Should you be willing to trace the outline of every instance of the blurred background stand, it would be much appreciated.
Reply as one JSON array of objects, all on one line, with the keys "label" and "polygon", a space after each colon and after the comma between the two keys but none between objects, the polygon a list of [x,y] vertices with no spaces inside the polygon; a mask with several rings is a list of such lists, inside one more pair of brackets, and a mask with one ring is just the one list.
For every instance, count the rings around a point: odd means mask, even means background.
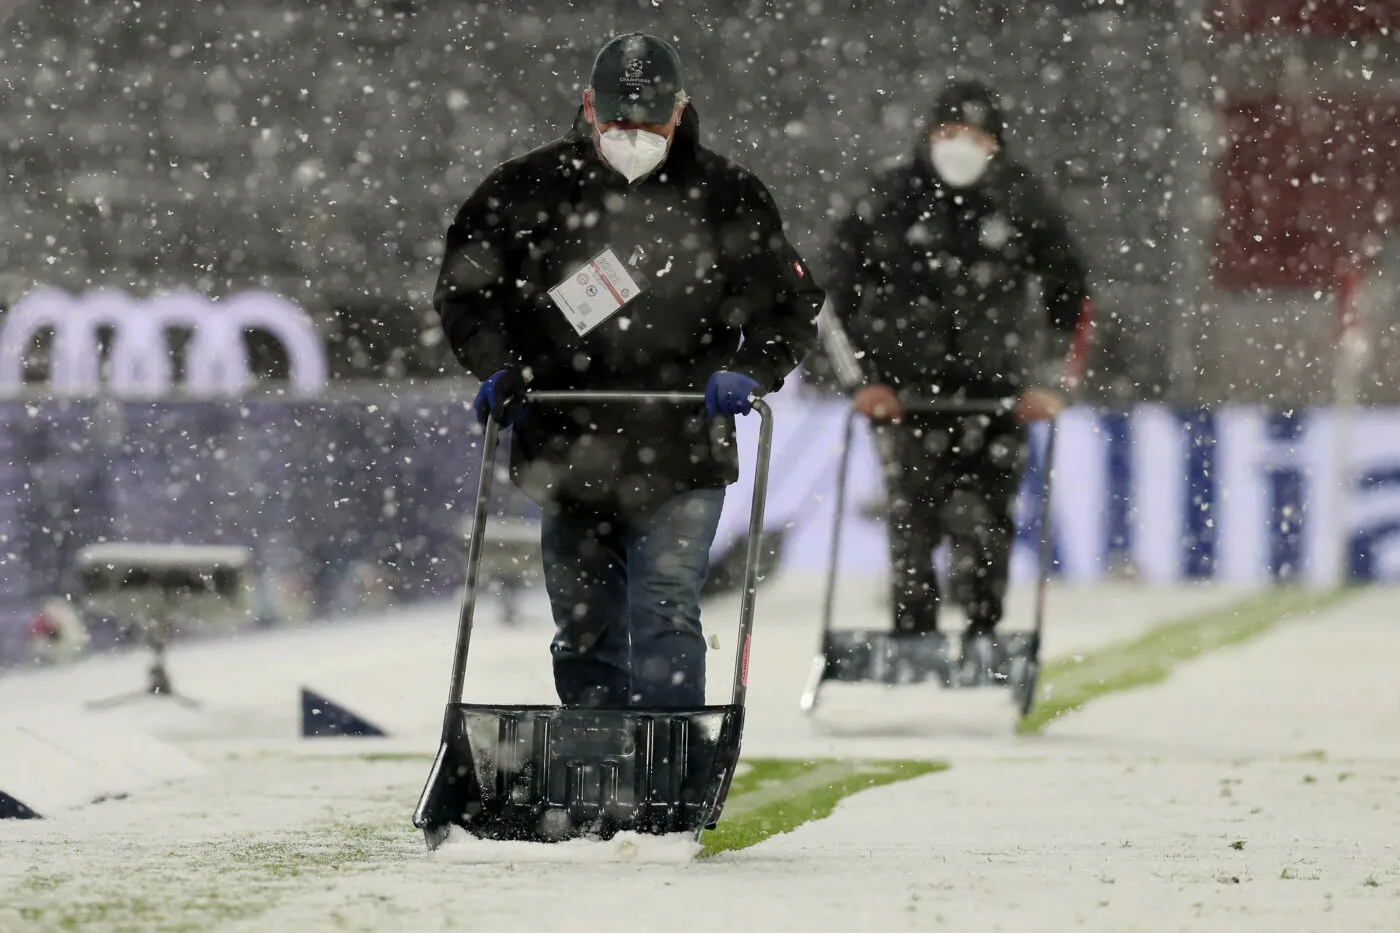
[{"label": "blurred background stand", "polygon": [[[543,571],[540,549],[541,529],[538,520],[520,516],[491,516],[484,534],[481,567],[481,585],[495,594],[500,601],[504,624],[514,627],[521,623],[520,598],[530,586],[543,587]],[[461,523],[461,554],[466,555],[470,543],[472,522],[468,519]]]},{"label": "blurred background stand", "polygon": [[222,616],[252,612],[251,552],[244,547],[167,545],[139,543],[112,543],[87,546],[78,553],[79,602],[85,611],[129,620],[140,643],[151,651],[152,659],[145,688],[87,704],[92,709],[112,708],[150,696],[173,699],[190,708],[200,704],[175,691],[165,661],[174,635],[182,629]]}]

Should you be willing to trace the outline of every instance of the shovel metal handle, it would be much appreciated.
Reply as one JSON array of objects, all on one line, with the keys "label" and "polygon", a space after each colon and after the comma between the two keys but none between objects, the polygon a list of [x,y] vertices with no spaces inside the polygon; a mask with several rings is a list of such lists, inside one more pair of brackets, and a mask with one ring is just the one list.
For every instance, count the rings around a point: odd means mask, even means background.
[{"label": "shovel metal handle", "polygon": [[907,401],[901,400],[900,405],[902,411],[914,414],[945,414],[959,416],[990,415],[1001,415],[1013,413],[1019,401],[1019,395],[998,399],[972,400],[942,399]]},{"label": "shovel metal handle", "polygon": [[1058,418],[1051,418],[1049,425],[1049,434],[1044,452],[1042,498],[1039,519],[1039,539],[1038,543],[1037,582],[1033,622],[1038,657],[1040,636],[1043,630],[1049,582],[1053,566],[1053,540],[1051,534],[1051,502],[1053,490],[1054,462],[1058,429]]},{"label": "shovel metal handle", "polygon": [[[772,410],[762,399],[756,398],[750,401],[761,420],[754,478],[732,695],[732,705],[743,706],[747,693],[748,667],[756,600],[756,585],[768,486],[773,434]],[[472,531],[468,544],[466,578],[459,616],[458,634],[451,678],[449,704],[461,704],[473,624],[485,527],[487,523],[499,437],[500,424],[489,416],[484,433],[482,459]],[[698,392],[592,391],[538,391],[527,393],[526,401],[544,404],[571,403],[593,404],[608,403],[644,404],[649,403],[686,404],[705,404],[705,393]]]}]

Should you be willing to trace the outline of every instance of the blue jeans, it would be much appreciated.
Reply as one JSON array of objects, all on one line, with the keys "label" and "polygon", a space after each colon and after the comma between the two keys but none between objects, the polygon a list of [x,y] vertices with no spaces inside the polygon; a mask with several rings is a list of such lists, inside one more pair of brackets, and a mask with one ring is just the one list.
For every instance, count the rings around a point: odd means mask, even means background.
[{"label": "blue jeans", "polygon": [[700,622],[700,595],[709,570],[709,554],[718,526],[724,498],[724,489],[691,490],[670,499],[641,525],[629,526],[592,513],[570,510],[546,510],[542,531],[542,562],[557,633],[551,646],[557,693],[564,706],[615,708],[673,708],[705,705],[705,643]]}]

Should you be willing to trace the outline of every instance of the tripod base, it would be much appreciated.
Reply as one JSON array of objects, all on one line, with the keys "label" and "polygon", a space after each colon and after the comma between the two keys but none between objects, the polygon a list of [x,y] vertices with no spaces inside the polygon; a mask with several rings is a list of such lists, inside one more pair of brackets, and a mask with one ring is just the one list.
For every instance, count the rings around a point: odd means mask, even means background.
[{"label": "tripod base", "polygon": [[146,697],[154,697],[174,700],[187,708],[200,708],[201,703],[175,691],[163,661],[158,659],[149,670],[147,687],[142,690],[137,690],[100,700],[88,702],[85,706],[90,709],[106,709],[126,705],[140,700]]}]

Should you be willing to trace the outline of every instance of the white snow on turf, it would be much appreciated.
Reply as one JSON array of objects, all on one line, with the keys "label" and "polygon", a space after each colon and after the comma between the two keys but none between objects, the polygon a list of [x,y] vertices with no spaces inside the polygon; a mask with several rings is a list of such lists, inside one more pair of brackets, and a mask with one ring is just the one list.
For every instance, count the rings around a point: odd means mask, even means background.
[{"label": "white snow on turf", "polygon": [[694,858],[702,848],[689,834],[674,834],[666,836],[650,836],[629,832],[619,833],[610,840],[575,839],[551,844],[507,841],[493,842],[479,839],[454,826],[448,837],[430,856],[434,861],[498,865],[515,865],[525,863],[585,863],[608,862],[649,863],[685,863]]},{"label": "white snow on turf", "polygon": [[94,801],[143,792],[160,785],[204,775],[207,770],[178,749],[139,730],[108,722],[95,729],[91,720],[76,716],[22,716],[15,710],[0,711],[0,790],[46,818],[64,810],[82,807]]},{"label": "white snow on turf", "polygon": [[[434,752],[449,680],[457,614],[455,604],[445,602],[389,616],[176,644],[167,661],[176,688],[204,704],[198,711],[161,701],[140,702],[113,710],[88,714],[81,704],[138,688],[144,681],[147,658],[137,651],[92,658],[66,668],[0,672],[0,710],[72,712],[145,729],[160,738],[184,740],[291,740],[300,734],[299,688],[306,685],[387,730],[401,744]],[[811,727],[796,708],[819,637],[821,577],[783,576],[759,590],[748,699],[755,712],[746,726],[746,748],[763,747],[765,754],[801,753]],[[1117,585],[1102,587],[1052,587],[1045,650],[1051,656],[1138,635],[1155,620],[1221,604],[1238,593],[1202,587],[1156,589]],[[503,626],[496,602],[482,596],[465,685],[466,702],[556,703],[548,651],[552,628],[542,593],[526,598],[526,621],[518,627]],[[721,644],[708,657],[707,698],[712,704],[729,702],[739,599],[730,596],[707,607],[703,623]],[[839,627],[885,626],[882,585],[851,578],[837,591]],[[901,692],[892,705],[932,710],[930,703],[986,700],[997,709],[997,731],[1007,729],[1010,704],[1003,695],[957,698],[917,689]],[[839,721],[844,695],[853,694],[858,718],[881,688],[835,686],[825,692],[823,706]],[[1010,593],[1007,626],[1021,628],[1031,625],[1030,589]],[[885,752],[918,754],[918,743]]]},{"label": "white snow on turf", "polygon": [[[309,933],[337,929],[422,933],[460,929],[600,933],[640,922],[687,932],[850,933],[950,929],[1061,932],[1395,930],[1400,910],[1400,822],[1392,803],[1400,782],[1399,695],[1391,659],[1400,656],[1395,593],[1382,592],[1180,669],[1162,686],[1101,699],[1035,738],[1014,738],[1005,696],[932,690],[830,691],[829,720],[804,720],[795,704],[816,640],[813,581],[791,580],[760,592],[746,755],[947,757],[951,771],[854,795],[830,817],[741,852],[695,861],[596,859],[550,864],[433,857],[407,823],[431,760],[363,762],[348,756],[392,746],[358,740],[294,740],[296,686],[341,678],[329,694],[372,719],[378,714],[417,736],[393,739],[392,747],[434,751],[455,613],[323,629],[317,637],[292,633],[217,646],[177,645],[171,666],[210,706],[173,726],[213,776],[85,809],[42,824],[0,825],[0,928],[18,933],[61,929],[57,919],[24,921],[14,909],[94,903],[77,930],[157,929],[121,912],[135,903],[173,910],[204,885],[247,915],[173,915],[170,926],[206,933]],[[1046,650],[1057,655],[1132,636],[1150,624],[1227,600],[1236,594],[1198,589],[1108,587],[1054,591]],[[267,903],[234,854],[255,843],[297,851],[323,846],[337,821],[382,823],[391,833],[371,862],[273,878],[279,897]],[[548,698],[547,623],[511,632],[487,617],[474,651],[469,690]],[[34,699],[61,706],[129,687],[143,668],[137,655],[0,681],[0,708]],[[879,624],[883,616],[875,588],[850,585],[843,596],[845,625]],[[732,638],[717,606],[706,622],[730,651]],[[710,694],[727,692],[727,665],[714,658]]]},{"label": "white snow on turf", "polygon": [[1059,746],[1119,750],[1150,754],[1159,749],[1219,755],[1264,755],[1319,751],[1342,758],[1392,758],[1400,755],[1400,592],[1388,588],[1366,591],[1314,620],[1284,621],[1272,634],[1245,646],[1213,652],[1177,669],[1169,682],[1118,695],[1109,702],[1096,702],[1050,726],[1049,737]]}]

